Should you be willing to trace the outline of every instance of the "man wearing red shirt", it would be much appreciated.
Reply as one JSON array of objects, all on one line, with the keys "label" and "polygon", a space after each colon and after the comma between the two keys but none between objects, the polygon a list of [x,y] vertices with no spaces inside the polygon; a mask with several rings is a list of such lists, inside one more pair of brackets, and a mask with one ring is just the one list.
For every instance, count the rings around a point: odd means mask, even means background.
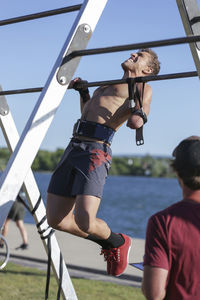
[{"label": "man wearing red shirt", "polygon": [[173,152],[174,159],[172,165],[177,174],[182,191],[183,200],[171,206],[164,210],[157,213],[150,218],[147,226],[144,265],[144,273],[142,286],[142,290],[147,300],[159,300],[163,299],[172,300],[200,300],[200,260],[199,256],[200,252],[200,137],[195,136],[191,136],[180,143]]}]

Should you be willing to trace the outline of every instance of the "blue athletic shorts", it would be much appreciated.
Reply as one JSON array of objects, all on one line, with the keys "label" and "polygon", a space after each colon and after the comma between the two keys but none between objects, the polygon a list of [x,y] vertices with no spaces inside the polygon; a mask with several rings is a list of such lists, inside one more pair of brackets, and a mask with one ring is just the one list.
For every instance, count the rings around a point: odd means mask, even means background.
[{"label": "blue athletic shorts", "polygon": [[58,195],[69,197],[74,197],[77,195],[90,195],[102,198],[103,189],[108,172],[111,164],[112,158],[112,152],[110,147],[106,144],[89,141],[83,141],[73,138],[66,149],[62,157],[51,178],[48,189],[48,193],[52,193]]},{"label": "blue athletic shorts", "polygon": [[24,204],[17,200],[16,199],[10,210],[8,215],[8,219],[12,219],[14,221],[24,220],[25,213],[25,209]]}]

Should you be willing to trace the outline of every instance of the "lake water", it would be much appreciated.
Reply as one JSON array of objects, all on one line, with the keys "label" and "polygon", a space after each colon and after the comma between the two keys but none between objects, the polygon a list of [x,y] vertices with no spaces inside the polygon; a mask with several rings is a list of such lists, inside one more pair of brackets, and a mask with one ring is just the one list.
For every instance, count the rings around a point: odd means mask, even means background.
[{"label": "lake water", "polygon": [[[109,176],[105,186],[102,200],[98,214],[98,217],[105,220],[114,232],[121,232],[137,238],[145,238],[145,232],[148,219],[151,215],[159,210],[163,209],[177,201],[181,200],[181,190],[176,179],[139,177],[117,176]],[[51,174],[49,173],[36,173],[34,174],[44,202],[46,198],[46,193]],[[27,210],[25,218],[25,222],[34,224],[34,219]]]}]

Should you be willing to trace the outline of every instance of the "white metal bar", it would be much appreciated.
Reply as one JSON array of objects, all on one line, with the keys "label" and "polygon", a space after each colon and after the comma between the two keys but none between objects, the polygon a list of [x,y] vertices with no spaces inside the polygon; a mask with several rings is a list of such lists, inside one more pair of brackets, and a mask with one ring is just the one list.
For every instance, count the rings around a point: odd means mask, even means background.
[{"label": "white metal bar", "polygon": [[[19,137],[14,121],[10,112],[2,117],[0,114],[0,125],[8,147],[11,152],[13,152],[18,141]],[[31,210],[34,208],[40,196],[40,192],[39,190],[33,174],[31,170],[29,170],[23,184],[26,194]],[[63,279],[61,287],[62,294],[64,299],[70,299],[77,300],[76,294],[74,289],[67,269],[64,260],[62,260],[63,270]],[[55,274],[57,281],[59,282],[60,251],[60,250],[55,234],[51,234],[51,264]],[[34,218],[37,225],[46,214],[46,210],[43,201],[41,201],[40,204],[35,212]],[[38,229],[41,231],[48,227],[47,221],[41,224]],[[42,241],[46,251],[48,256],[47,240],[45,239]],[[51,228],[49,228],[44,234],[44,236],[50,232]],[[6,101],[4,97],[4,102]]]},{"label": "white metal bar", "polygon": [[[182,21],[185,31],[188,36],[191,35],[199,35],[200,33],[200,22],[193,24],[191,24],[191,20],[195,17],[200,17],[200,13],[198,5],[196,0],[176,0],[179,10]],[[200,43],[191,43],[190,46],[191,51],[196,67],[199,76],[200,78],[200,49],[199,47]]]},{"label": "white metal bar", "polygon": [[44,137],[52,121],[58,107],[65,93],[69,83],[77,67],[78,63],[71,66],[70,70],[68,70],[70,74],[65,85],[63,85],[58,82],[56,77],[58,69],[61,65],[64,57],[69,54],[70,46],[79,27],[84,24],[87,24],[92,32],[94,31],[96,25],[107,2],[107,0],[85,0],[79,13],[74,23],[66,41],[47,81],[42,91],[34,109],[28,121],[17,145],[0,179],[0,227],[2,226],[12,204],[12,199],[15,199],[37,153]]},{"label": "white metal bar", "polygon": [[[0,118],[0,123],[9,147],[13,153],[0,180],[0,228],[2,226],[11,206],[19,191],[24,180],[24,185],[30,205],[33,209],[40,195],[36,182],[30,168],[45,135],[48,129],[67,88],[70,81],[78,65],[79,59],[72,65],[70,65],[70,69],[66,70],[67,80],[64,85],[58,82],[56,76],[58,69],[62,64],[63,58],[71,52],[70,46],[73,44],[73,39],[78,29],[85,24],[90,28],[92,34],[100,16],[108,0],[85,0],[58,58],[55,64],[44,88],[32,113],[18,142],[18,134],[10,113],[6,114]],[[63,270],[63,279],[61,288],[63,299],[76,300],[77,298],[72,284],[63,258],[61,258],[61,262]],[[60,250],[54,233],[51,237],[52,258],[52,266],[56,275],[57,280],[59,280]],[[42,219],[46,212],[43,202],[40,202],[39,208],[36,211],[34,217],[37,223]],[[41,231],[49,225],[45,221],[39,228]],[[44,238],[43,243],[47,252],[47,242]],[[44,235],[47,235],[51,229],[47,229]],[[78,46],[76,50],[81,50]],[[8,131],[11,138],[8,135]]]}]

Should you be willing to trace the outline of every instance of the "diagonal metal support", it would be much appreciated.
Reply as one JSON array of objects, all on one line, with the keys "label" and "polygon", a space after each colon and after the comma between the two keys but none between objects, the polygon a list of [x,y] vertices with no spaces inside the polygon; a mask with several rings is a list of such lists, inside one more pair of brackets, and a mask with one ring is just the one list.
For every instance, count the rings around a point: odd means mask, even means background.
[{"label": "diagonal metal support", "polygon": [[[57,77],[57,71],[62,65],[63,60],[69,53],[70,47],[78,29],[83,24],[87,24],[88,28],[90,28],[91,34],[94,30],[96,25],[107,2],[107,0],[85,0],[68,36],[68,37],[61,51],[49,77],[43,89],[30,117],[10,159],[0,179],[0,228],[1,228],[12,204],[18,193],[23,183],[42,142],[59,106],[66,91],[69,83],[78,65],[78,61],[66,71],[71,74],[70,75],[64,85],[58,82]],[[80,50],[78,43],[76,43],[77,50]]]},{"label": "diagonal metal support", "polygon": [[[183,25],[186,33],[188,36],[191,35],[199,35],[200,33],[200,11],[196,0],[176,0],[182,20]],[[200,76],[200,42],[195,42],[197,43],[192,43],[191,42],[190,47],[192,54],[196,67],[198,74],[199,78]]]},{"label": "diagonal metal support", "polygon": [[[76,300],[77,298],[65,263],[62,257],[61,253],[55,234],[53,233],[50,238],[51,258],[51,265],[58,283],[60,282],[60,273],[59,275],[60,266],[62,265],[63,274],[62,275],[61,291],[64,299],[69,299]],[[0,96],[0,125],[8,147],[11,153],[13,152],[17,144],[19,137],[15,124],[4,96]],[[38,187],[33,174],[31,170],[29,170],[23,184],[29,204],[32,211],[35,208],[38,202],[41,197]],[[35,220],[36,224],[42,224],[38,226],[37,225],[39,231],[44,233],[41,236],[42,240],[47,256],[49,251],[47,243],[48,243],[47,239],[42,238],[47,235],[51,232],[52,228],[49,227],[46,220],[41,223],[41,220],[46,216],[46,210],[42,198],[33,216]]]}]

